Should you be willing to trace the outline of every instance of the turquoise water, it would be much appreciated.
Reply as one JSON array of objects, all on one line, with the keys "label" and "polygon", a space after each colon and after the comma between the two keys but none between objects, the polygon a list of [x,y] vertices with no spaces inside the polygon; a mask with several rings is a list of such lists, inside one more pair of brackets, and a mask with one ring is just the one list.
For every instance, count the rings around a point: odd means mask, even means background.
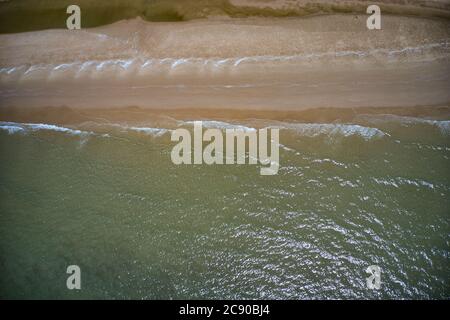
[{"label": "turquoise water", "polygon": [[[145,299],[213,298],[232,299],[280,298],[293,299],[342,298],[449,298],[450,184],[450,134],[449,121],[387,115],[360,115],[344,123],[305,123],[268,120],[227,120],[227,126],[235,124],[257,128],[270,126],[280,128],[280,170],[276,176],[260,176],[258,166],[242,165],[174,165],[170,160],[170,151],[175,143],[170,141],[170,130],[177,127],[191,128],[187,122],[168,121],[154,130],[156,123],[138,124],[104,122],[100,120],[61,126],[2,122],[0,128],[0,298],[128,298]],[[66,287],[66,267],[73,264],[80,266],[82,275],[82,290],[69,291]],[[367,290],[365,268],[375,264],[381,267],[381,290]],[[225,122],[210,122],[211,126],[223,127]]]}]

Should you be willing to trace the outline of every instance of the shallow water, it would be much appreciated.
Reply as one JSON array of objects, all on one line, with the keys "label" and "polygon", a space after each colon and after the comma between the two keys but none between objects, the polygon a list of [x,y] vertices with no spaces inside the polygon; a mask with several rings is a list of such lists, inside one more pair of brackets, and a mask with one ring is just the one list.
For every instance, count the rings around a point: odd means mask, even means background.
[{"label": "shallow water", "polygon": [[[175,143],[170,141],[170,130],[180,127],[192,128],[191,119],[168,118],[142,122],[114,122],[97,119],[69,125],[3,121],[0,125],[0,297],[5,298],[180,298],[449,298],[450,170],[450,127],[448,118],[433,119],[383,114],[360,114],[347,121],[333,122],[306,122],[264,119],[216,120],[204,123],[207,127],[229,128],[235,126],[254,128],[273,127],[280,128],[280,170],[276,176],[260,176],[257,165],[172,165],[170,151]],[[66,289],[66,267],[71,264],[80,265],[82,272],[82,290],[75,292]],[[376,291],[366,289],[366,268],[373,264],[381,266],[382,290]]]}]

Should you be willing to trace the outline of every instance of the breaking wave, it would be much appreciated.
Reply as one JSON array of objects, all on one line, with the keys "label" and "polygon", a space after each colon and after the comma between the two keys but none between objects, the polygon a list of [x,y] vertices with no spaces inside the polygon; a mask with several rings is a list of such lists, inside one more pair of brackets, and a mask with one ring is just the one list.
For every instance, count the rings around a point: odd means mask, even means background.
[{"label": "breaking wave", "polygon": [[118,132],[125,133],[134,132],[151,136],[158,137],[162,136],[171,131],[171,129],[167,128],[154,127],[144,126],[130,125],[114,123],[102,123],[90,122],[86,122],[79,125],[84,128],[87,128],[96,132]]},{"label": "breaking wave", "polygon": [[69,134],[70,135],[85,136],[94,134],[93,132],[83,131],[59,126],[51,124],[35,123],[27,123],[5,122],[0,122],[0,129],[6,131],[10,134],[19,133],[26,133],[30,131],[40,131],[42,130],[47,131],[51,131]]},{"label": "breaking wave", "polygon": [[272,126],[272,128],[286,129],[291,130],[302,136],[311,137],[326,136],[331,137],[335,136],[336,137],[345,137],[358,136],[368,141],[369,140],[382,138],[390,135],[377,128],[367,127],[355,124],[345,124],[323,123],[324,124],[316,123],[282,123],[282,125]]},{"label": "breaking wave", "polygon": [[137,132],[144,133],[148,135],[161,136],[168,132],[169,132],[169,130],[164,128],[160,128],[142,127],[130,127],[129,130],[135,131]]},{"label": "breaking wave", "polygon": [[[424,129],[435,128],[445,137],[450,135],[450,120],[436,120],[387,114],[380,115],[359,115],[349,123],[324,123],[290,122],[266,119],[226,120],[206,119],[190,120],[180,120],[169,117],[159,117],[141,122],[121,123],[88,121],[68,126],[44,123],[27,123],[0,121],[0,130],[11,134],[23,134],[40,131],[49,131],[76,136],[99,136],[106,137],[127,135],[132,133],[156,138],[164,137],[175,129],[184,127],[191,131],[196,121],[201,122],[203,129],[218,129],[224,131],[229,129],[247,132],[254,132],[259,129],[265,128],[272,129],[279,129],[281,134],[285,133],[299,137],[335,139],[357,137],[369,142],[386,138],[399,139],[409,132],[404,130],[411,127],[420,126]],[[415,140],[421,137],[410,137]]]},{"label": "breaking wave", "polygon": [[[224,130],[224,129],[228,129],[241,130],[245,132],[249,132],[256,131],[256,130],[257,129],[246,126],[238,124],[234,124],[226,122],[213,120],[202,120],[202,127],[205,128],[214,128]],[[194,125],[194,121],[180,121],[179,124],[182,125]]]},{"label": "breaking wave", "polygon": [[450,135],[450,120],[437,120],[414,117],[402,116],[395,115],[386,114],[382,115],[361,115],[357,117],[373,124],[392,123],[398,123],[404,126],[423,125],[428,125],[437,128],[444,135]]}]

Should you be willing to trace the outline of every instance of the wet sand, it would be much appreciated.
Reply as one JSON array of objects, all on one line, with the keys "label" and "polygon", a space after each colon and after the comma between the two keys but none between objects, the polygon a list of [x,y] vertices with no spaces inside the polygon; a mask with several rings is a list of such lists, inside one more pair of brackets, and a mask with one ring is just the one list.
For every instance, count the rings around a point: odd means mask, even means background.
[{"label": "wet sand", "polygon": [[293,111],[268,110],[224,109],[199,108],[193,109],[188,108],[174,109],[157,109],[133,107],[117,108],[87,108],[49,107],[3,107],[0,116],[0,121],[22,123],[42,123],[69,126],[91,123],[100,121],[106,123],[119,123],[131,125],[139,125],[158,122],[161,126],[176,119],[182,121],[189,121],[193,119],[201,120],[226,121],[232,119],[236,121],[245,120],[261,120],[289,122],[321,123],[350,122],[357,116],[366,115],[380,116],[388,114],[393,116],[442,120],[450,120],[450,106],[436,106],[419,107],[369,108],[360,107],[356,108],[315,108]]},{"label": "wet sand", "polygon": [[447,105],[450,100],[450,20],[384,16],[382,22],[383,30],[371,31],[366,28],[366,15],[331,15],[305,18],[261,18],[209,20],[169,23],[152,23],[137,19],[123,21],[107,26],[79,31],[51,30],[0,36],[2,47],[0,54],[0,106],[38,107],[47,106],[65,106],[74,108],[123,107],[133,106],[156,109],[180,108],[199,109],[297,110],[330,107],[399,107]]}]

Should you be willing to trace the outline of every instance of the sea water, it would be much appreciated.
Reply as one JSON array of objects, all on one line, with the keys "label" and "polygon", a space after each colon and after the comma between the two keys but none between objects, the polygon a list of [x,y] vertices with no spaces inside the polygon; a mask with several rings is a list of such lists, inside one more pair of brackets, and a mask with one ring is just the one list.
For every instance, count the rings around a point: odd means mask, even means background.
[{"label": "sea water", "polygon": [[[224,130],[231,127],[262,128],[280,128],[280,169],[276,176],[260,176],[258,166],[240,165],[174,165],[169,158],[175,143],[170,141],[170,130],[182,127],[192,131],[192,121],[171,118],[162,122],[128,123],[94,120],[66,126],[40,123],[0,122],[0,297],[5,298],[102,298],[170,299],[189,298],[252,299],[380,298],[449,298],[449,288],[450,126],[448,120],[385,114],[359,114],[349,121],[317,122],[284,121],[269,119],[227,119],[204,121],[205,125]],[[381,269],[381,290],[371,290],[366,287],[366,267],[377,264]],[[70,265],[79,265],[82,277],[82,290],[68,290],[66,268]]]}]

